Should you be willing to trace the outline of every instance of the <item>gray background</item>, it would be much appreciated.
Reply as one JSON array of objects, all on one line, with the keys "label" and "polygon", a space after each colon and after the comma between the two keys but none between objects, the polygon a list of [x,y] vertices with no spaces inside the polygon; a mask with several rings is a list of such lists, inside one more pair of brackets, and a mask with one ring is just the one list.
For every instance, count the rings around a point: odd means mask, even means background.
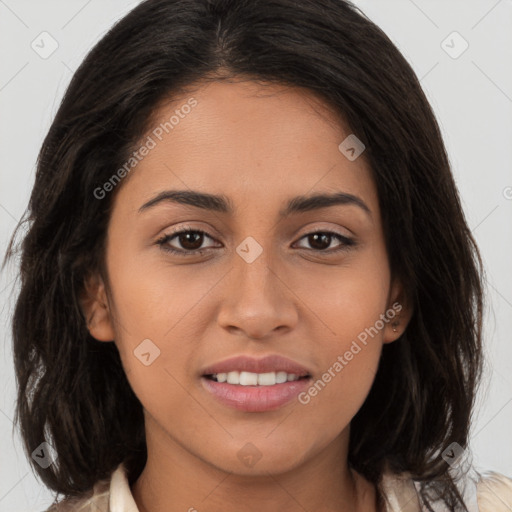
[{"label": "gray background", "polygon": [[[440,122],[469,224],[480,246],[487,272],[486,280],[489,300],[485,322],[485,342],[487,358],[486,383],[480,393],[472,429],[471,447],[475,466],[480,470],[496,470],[512,477],[512,271],[512,29],[512,0],[455,1],[451,0],[355,0],[357,5],[388,34],[414,68]],[[0,237],[2,252],[15,225],[25,209],[33,182],[37,152],[72,74],[87,52],[116,21],[139,2],[116,0],[0,0]],[[12,423],[15,393],[9,320],[13,307],[13,280],[16,269],[11,265],[0,277],[0,321],[2,340],[0,351],[0,511],[24,512],[45,510],[51,500],[51,494],[32,473]],[[52,40],[40,33],[47,31],[59,46],[53,54],[44,59],[30,46],[34,40],[40,51],[51,49]]]}]

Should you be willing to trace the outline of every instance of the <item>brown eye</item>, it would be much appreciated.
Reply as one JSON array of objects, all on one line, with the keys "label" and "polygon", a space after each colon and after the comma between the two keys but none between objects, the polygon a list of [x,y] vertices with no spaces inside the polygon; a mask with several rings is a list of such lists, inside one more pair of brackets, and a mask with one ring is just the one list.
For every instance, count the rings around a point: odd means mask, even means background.
[{"label": "brown eye", "polygon": [[204,234],[199,232],[185,232],[178,235],[177,234],[177,238],[184,249],[191,250],[196,250],[200,248],[203,242]]},{"label": "brown eye", "polygon": [[323,233],[317,233],[308,235],[308,241],[313,249],[323,250],[329,248],[330,244],[332,240],[332,235],[327,234]]},{"label": "brown eye", "polygon": [[[165,235],[156,242],[164,250],[168,252],[184,255],[184,256],[191,255],[203,252],[212,247],[201,248],[204,242],[205,237],[213,240],[214,239],[205,232],[201,230],[182,230],[169,235]],[[178,243],[178,247],[170,245],[170,241],[176,239]]]},{"label": "brown eye", "polygon": [[[348,249],[351,246],[355,245],[355,241],[336,232],[324,231],[316,231],[306,235],[301,239],[306,239],[312,250],[319,252],[332,253]],[[338,246],[331,250],[327,250],[331,244],[333,239],[336,239],[340,242]]]}]

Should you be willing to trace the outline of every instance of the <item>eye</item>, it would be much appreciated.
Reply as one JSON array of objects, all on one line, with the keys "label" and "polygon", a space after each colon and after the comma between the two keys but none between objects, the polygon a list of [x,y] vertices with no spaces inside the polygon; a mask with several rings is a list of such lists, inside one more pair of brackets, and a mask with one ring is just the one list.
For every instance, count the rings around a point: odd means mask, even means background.
[{"label": "eye", "polygon": [[[171,234],[166,234],[156,242],[164,251],[182,256],[188,256],[202,253],[213,247],[202,248],[205,237],[214,240],[206,231],[195,229],[184,229]],[[312,247],[307,249],[316,252],[322,252],[328,254],[336,253],[340,251],[345,251],[357,244],[354,240],[336,232],[322,230],[318,230],[304,235],[300,240],[306,239]],[[333,239],[339,240],[339,245],[333,249],[325,250],[332,244]],[[169,244],[176,238],[181,247],[176,247]]]},{"label": "eye", "polygon": [[[205,231],[194,229],[183,229],[185,230],[178,231],[172,234],[166,234],[156,242],[164,251],[185,256],[193,255],[204,252],[205,249],[198,249],[202,244],[205,237],[212,239]],[[178,241],[182,248],[176,248],[170,245],[170,243],[175,237]]]},{"label": "eye", "polygon": [[[348,250],[350,247],[356,245],[354,240],[336,232],[319,230],[304,235],[300,240],[306,239],[313,248],[311,250],[318,252],[324,252],[330,254]],[[331,244],[333,239],[337,239],[340,243],[335,249],[326,250]]]}]

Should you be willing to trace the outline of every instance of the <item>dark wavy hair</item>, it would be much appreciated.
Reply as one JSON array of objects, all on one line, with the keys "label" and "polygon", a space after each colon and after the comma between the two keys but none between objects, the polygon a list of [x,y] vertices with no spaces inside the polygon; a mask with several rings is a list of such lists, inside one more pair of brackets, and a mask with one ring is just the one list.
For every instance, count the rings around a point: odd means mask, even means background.
[{"label": "dark wavy hair", "polygon": [[[113,26],[93,48],[74,74],[39,153],[35,181],[27,210],[11,238],[3,265],[21,250],[20,289],[15,306],[12,328],[17,397],[15,416],[30,463],[48,488],[67,497],[82,494],[124,462],[127,466],[130,485],[137,479],[147,460],[142,406],[127,381],[115,343],[100,343],[89,335],[79,298],[88,275],[98,271],[108,283],[105,267],[105,239],[113,201],[122,184],[100,201],[92,195],[126,161],[145,135],[161,102],[207,82],[238,78],[304,88],[319,96],[366,146],[365,155],[376,185],[392,275],[402,281],[414,312],[406,330],[396,342],[384,345],[377,375],[368,397],[352,421],[348,463],[376,485],[385,470],[408,473],[421,484],[421,497],[427,507],[438,498],[454,510],[466,510],[448,465],[439,454],[453,441],[467,447],[470,422],[482,371],[483,268],[481,258],[465,218],[437,121],[413,69],[386,35],[354,5],[346,0],[145,0]],[[58,459],[44,470],[29,455],[45,440],[57,451]],[[17,235],[24,224],[28,227],[20,242]]]}]

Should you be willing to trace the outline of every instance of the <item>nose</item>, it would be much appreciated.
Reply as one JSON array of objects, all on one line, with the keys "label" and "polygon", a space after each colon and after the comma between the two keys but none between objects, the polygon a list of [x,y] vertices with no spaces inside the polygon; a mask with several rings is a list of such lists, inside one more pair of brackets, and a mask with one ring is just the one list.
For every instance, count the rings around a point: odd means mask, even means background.
[{"label": "nose", "polygon": [[297,297],[287,282],[285,274],[271,257],[270,252],[264,250],[257,259],[249,263],[237,255],[234,259],[234,267],[227,277],[226,289],[218,316],[218,324],[232,334],[237,334],[253,339],[267,339],[275,335],[277,330],[285,332],[294,328],[298,319]]}]

